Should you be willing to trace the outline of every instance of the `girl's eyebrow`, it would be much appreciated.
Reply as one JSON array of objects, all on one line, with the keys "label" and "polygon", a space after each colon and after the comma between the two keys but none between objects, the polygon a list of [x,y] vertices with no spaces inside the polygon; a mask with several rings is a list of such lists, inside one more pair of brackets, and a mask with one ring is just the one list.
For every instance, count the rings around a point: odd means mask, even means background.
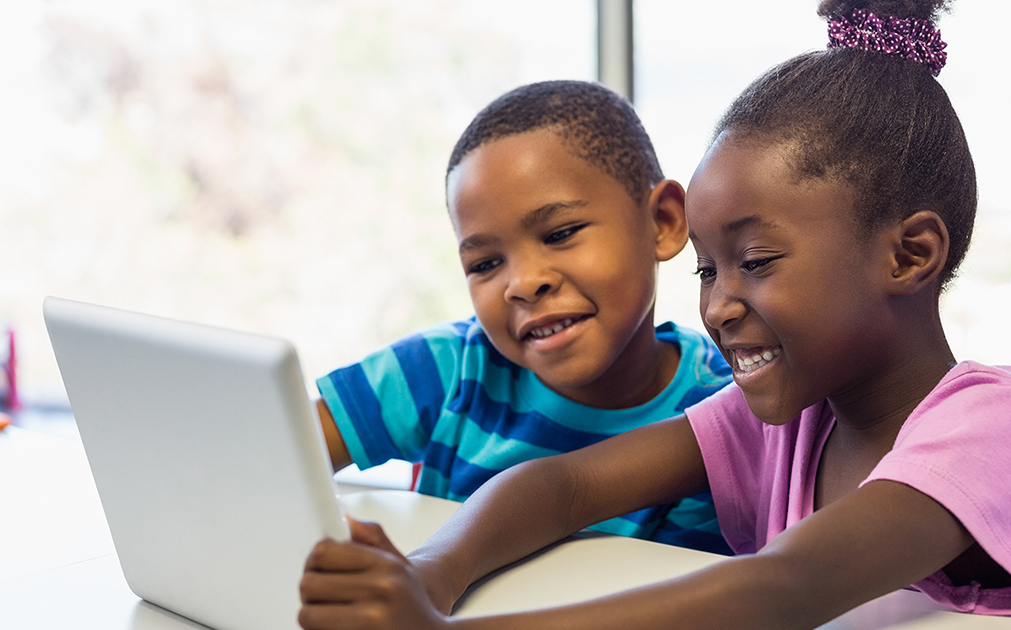
[{"label": "girl's eyebrow", "polygon": [[758,215],[751,215],[729,222],[723,226],[724,233],[733,233],[738,232],[748,227],[756,226],[769,229],[777,229],[780,227],[775,221],[764,220]]},{"label": "girl's eyebrow", "polygon": [[[745,228],[757,225],[762,228],[777,229],[781,226],[773,221],[764,220],[758,215],[750,215],[727,223],[722,226],[722,231],[727,234],[731,234],[742,231]],[[690,238],[695,238],[695,232],[690,230],[689,235]]]}]

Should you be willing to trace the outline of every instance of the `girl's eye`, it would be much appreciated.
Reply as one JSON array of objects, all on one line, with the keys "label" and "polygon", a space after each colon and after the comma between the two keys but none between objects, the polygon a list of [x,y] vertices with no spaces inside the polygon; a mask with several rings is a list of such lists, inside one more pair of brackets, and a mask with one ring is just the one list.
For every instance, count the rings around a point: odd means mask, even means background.
[{"label": "girl's eye", "polygon": [[716,275],[716,271],[715,267],[703,266],[699,266],[697,270],[693,273],[699,277],[701,282],[704,286],[711,283],[715,280]]},{"label": "girl's eye", "polygon": [[568,239],[581,230],[586,227],[585,223],[580,225],[570,226],[552,232],[547,235],[544,240],[547,245],[560,243]]},{"label": "girl's eye", "polygon": [[491,259],[480,261],[469,266],[467,269],[467,274],[478,274],[478,275],[487,273],[491,271],[501,264],[501,259]]},{"label": "girl's eye", "polygon": [[779,257],[769,257],[771,258],[766,258],[751,260],[746,260],[741,263],[741,269],[749,273],[753,273],[758,271],[778,258]]}]

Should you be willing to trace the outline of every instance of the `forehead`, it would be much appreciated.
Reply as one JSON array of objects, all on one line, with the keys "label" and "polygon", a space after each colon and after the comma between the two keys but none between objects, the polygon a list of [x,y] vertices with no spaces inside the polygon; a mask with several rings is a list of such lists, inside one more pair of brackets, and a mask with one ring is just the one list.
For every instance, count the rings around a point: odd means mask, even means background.
[{"label": "forehead", "polygon": [[775,228],[805,231],[813,237],[820,231],[826,231],[837,238],[841,230],[851,233],[855,232],[854,196],[851,187],[833,178],[799,178],[792,164],[790,146],[720,138],[707,152],[692,178],[686,193],[686,215],[692,239],[726,236],[746,230]]},{"label": "forehead", "polygon": [[543,129],[504,137],[487,143],[470,152],[450,173],[447,179],[447,200],[451,218],[459,236],[462,223],[507,216],[514,213],[529,212],[548,204],[599,201],[634,203],[622,185],[615,179],[591,163],[572,154],[560,137],[550,130]]}]

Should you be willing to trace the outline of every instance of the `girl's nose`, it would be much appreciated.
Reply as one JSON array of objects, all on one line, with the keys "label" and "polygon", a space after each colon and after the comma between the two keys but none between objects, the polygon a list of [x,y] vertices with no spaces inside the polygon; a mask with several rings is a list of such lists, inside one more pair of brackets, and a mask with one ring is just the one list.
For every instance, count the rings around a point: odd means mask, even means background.
[{"label": "girl's nose", "polygon": [[509,302],[519,301],[526,302],[534,302],[557,289],[560,283],[560,275],[543,265],[529,264],[512,264],[513,269],[505,291],[505,299]]},{"label": "girl's nose", "polygon": [[700,303],[702,318],[707,326],[714,329],[723,329],[742,319],[748,310],[744,301],[729,287],[725,281],[716,280],[713,285],[703,292],[702,299]]}]

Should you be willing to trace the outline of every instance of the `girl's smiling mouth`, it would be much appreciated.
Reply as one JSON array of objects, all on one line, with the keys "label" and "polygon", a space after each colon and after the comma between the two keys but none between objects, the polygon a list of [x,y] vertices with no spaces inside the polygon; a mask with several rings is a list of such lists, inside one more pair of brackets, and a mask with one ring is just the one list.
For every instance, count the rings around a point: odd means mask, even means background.
[{"label": "girl's smiling mouth", "polygon": [[764,347],[755,347],[733,350],[734,362],[734,368],[745,373],[754,371],[768,364],[782,354],[782,346],[766,346]]}]

